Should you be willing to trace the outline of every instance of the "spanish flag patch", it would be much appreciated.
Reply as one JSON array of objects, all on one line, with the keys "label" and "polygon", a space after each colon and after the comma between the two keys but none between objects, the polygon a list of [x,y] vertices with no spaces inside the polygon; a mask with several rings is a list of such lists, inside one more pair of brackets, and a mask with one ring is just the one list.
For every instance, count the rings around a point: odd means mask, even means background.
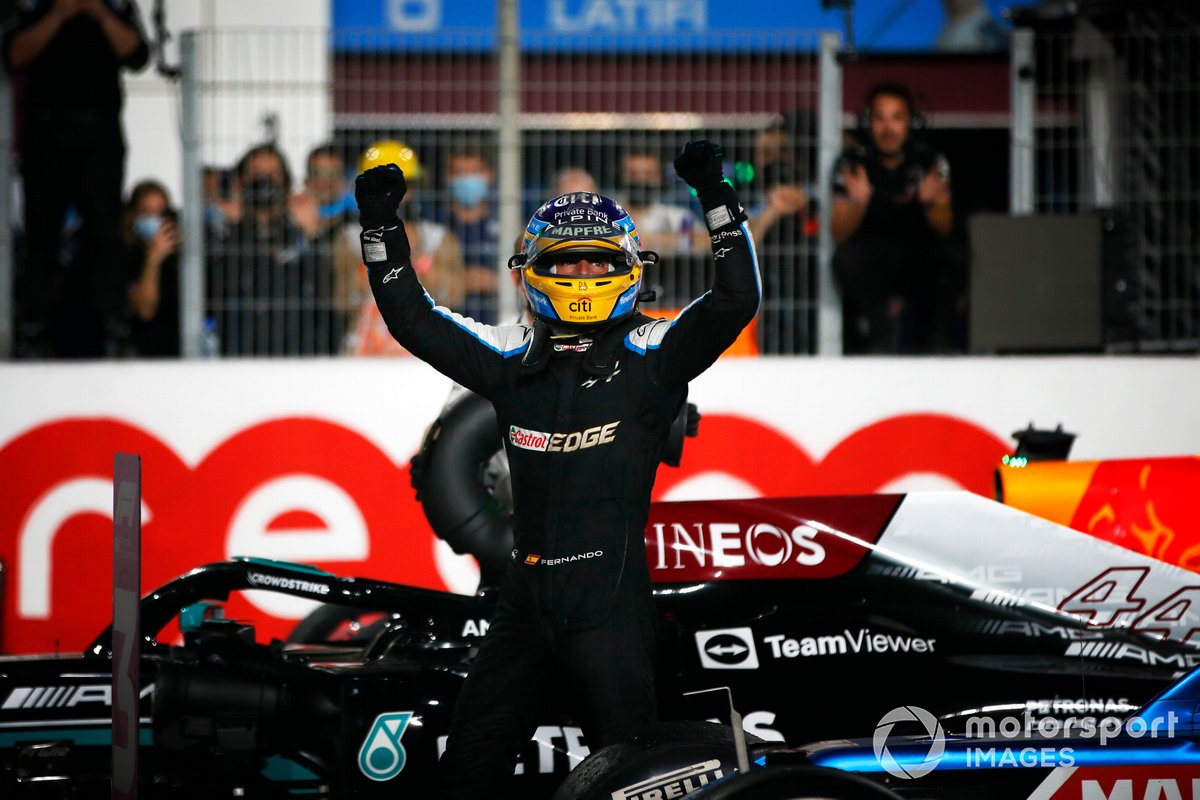
[{"label": "spanish flag patch", "polygon": [[524,564],[533,565],[537,564],[540,560],[540,555],[530,554],[526,556]]}]

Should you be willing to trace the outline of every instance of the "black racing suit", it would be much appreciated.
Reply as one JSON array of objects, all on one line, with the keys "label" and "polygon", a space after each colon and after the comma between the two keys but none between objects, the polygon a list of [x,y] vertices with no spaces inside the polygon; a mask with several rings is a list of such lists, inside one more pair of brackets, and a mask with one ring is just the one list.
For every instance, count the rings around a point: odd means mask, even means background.
[{"label": "black racing suit", "polygon": [[563,692],[594,750],[656,720],[653,672],[654,616],[644,537],[652,486],[669,427],[684,400],[688,382],[712,364],[756,314],[761,291],[757,263],[747,224],[735,220],[712,232],[716,272],[713,287],[672,321],[645,318],[623,337],[608,377],[592,377],[581,368],[592,339],[586,336],[549,340],[549,358],[540,371],[522,367],[522,357],[534,339],[530,325],[488,326],[435,306],[407,261],[368,262],[370,283],[380,310],[397,342],[447,376],[494,403],[510,466],[514,504],[515,556],[503,582],[496,612],[459,698],[438,777],[443,795],[458,800],[499,796],[513,771],[515,760],[535,730],[539,703],[554,687]]}]

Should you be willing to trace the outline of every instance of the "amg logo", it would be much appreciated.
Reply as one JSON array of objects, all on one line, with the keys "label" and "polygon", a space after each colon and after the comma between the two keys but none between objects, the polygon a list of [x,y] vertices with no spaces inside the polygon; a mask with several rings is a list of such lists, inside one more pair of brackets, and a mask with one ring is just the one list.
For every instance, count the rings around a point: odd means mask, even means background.
[{"label": "amg logo", "polygon": [[[111,707],[111,684],[90,684],[92,685],[17,687],[12,689],[0,706],[0,710],[29,709],[73,708],[82,704],[99,704]],[[153,692],[153,684],[143,688],[139,696],[143,698]]]},{"label": "amg logo", "polygon": [[467,620],[462,631],[461,636],[482,636],[486,634],[490,625],[490,621],[486,619],[478,620]]},{"label": "amg logo", "polygon": [[1065,654],[1069,657],[1098,658],[1117,660],[1133,660],[1149,666],[1172,665],[1180,669],[1190,669],[1200,665],[1200,655],[1189,653],[1174,653],[1164,655],[1134,644],[1115,642],[1089,641],[1091,642],[1071,642],[1068,646]]},{"label": "amg logo", "polygon": [[1015,586],[1010,589],[1006,588],[1000,589],[981,587],[972,591],[971,599],[996,605],[1015,607],[1020,607],[1030,604],[1039,604],[1057,607],[1070,595],[1070,591],[1061,587],[1021,587]]},{"label": "amg logo", "polygon": [[611,796],[612,800],[667,800],[671,798],[680,798],[717,779],[723,777],[720,761],[715,759],[688,766],[672,772],[652,777],[644,781],[612,792]]},{"label": "amg logo", "polygon": [[995,619],[986,621],[971,628],[985,635],[1010,636],[1020,636],[1032,638],[1053,637],[1074,641],[1095,640],[1104,638],[1104,631],[1082,630],[1056,625],[1047,625],[1035,622]]},{"label": "amg logo", "polygon": [[252,572],[248,574],[248,580],[252,585],[287,590],[297,590],[315,594],[326,595],[330,593],[329,585],[293,578]]}]

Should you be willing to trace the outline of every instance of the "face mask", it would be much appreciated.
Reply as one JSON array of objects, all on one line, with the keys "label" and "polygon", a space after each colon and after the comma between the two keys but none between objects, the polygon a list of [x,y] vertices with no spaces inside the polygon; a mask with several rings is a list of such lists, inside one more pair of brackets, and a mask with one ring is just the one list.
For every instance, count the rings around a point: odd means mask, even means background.
[{"label": "face mask", "polygon": [[206,204],[204,210],[205,224],[207,228],[214,229],[219,228],[225,224],[226,220],[224,211],[218,206],[214,204]]},{"label": "face mask", "polygon": [[638,183],[630,183],[625,186],[625,192],[629,201],[630,205],[637,207],[647,206],[653,204],[658,198],[660,194],[660,187],[655,185]]},{"label": "face mask", "polygon": [[487,179],[483,175],[473,174],[457,176],[450,182],[449,191],[453,199],[458,203],[467,207],[473,207],[479,205],[487,195],[488,189]]},{"label": "face mask", "polygon": [[243,191],[243,197],[247,206],[258,208],[268,208],[283,204],[285,197],[283,186],[268,178],[258,178],[248,182]]},{"label": "face mask", "polygon": [[156,215],[139,215],[134,219],[132,228],[135,235],[144,242],[149,243],[154,237],[162,225],[162,218]]}]

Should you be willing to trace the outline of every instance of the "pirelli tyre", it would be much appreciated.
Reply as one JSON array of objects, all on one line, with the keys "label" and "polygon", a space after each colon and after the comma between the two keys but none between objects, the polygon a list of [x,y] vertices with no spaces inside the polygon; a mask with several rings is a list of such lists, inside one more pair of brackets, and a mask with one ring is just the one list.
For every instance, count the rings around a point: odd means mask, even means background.
[{"label": "pirelli tyre", "polygon": [[[575,768],[554,794],[552,800],[649,800],[653,798],[680,797],[738,771],[732,728],[722,724],[693,721],[664,722],[632,737],[629,741],[613,744],[592,754]],[[752,748],[765,743],[760,738],[746,734],[747,745]]]},{"label": "pirelli tyre", "polygon": [[884,786],[861,776],[823,767],[791,766],[755,768],[743,775],[736,775],[705,787],[687,796],[689,800],[818,800],[902,800],[901,796]]}]

